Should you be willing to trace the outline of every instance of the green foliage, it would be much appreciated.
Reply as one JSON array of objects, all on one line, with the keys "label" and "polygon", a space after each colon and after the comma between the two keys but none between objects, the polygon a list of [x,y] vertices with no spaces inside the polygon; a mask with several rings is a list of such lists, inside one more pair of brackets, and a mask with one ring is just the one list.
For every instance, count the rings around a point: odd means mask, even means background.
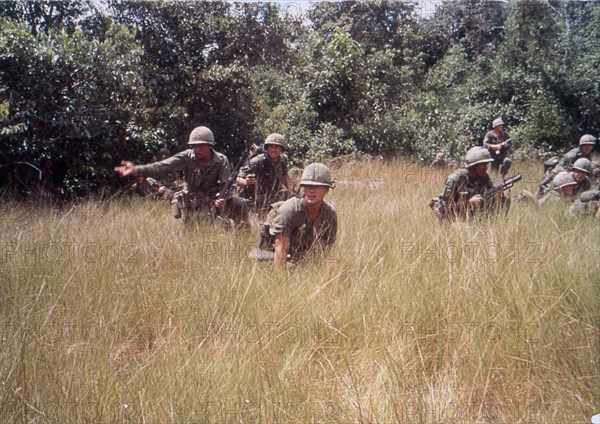
[{"label": "green foliage", "polygon": [[443,3],[432,18],[422,19],[411,3],[393,1],[317,2],[311,5],[307,19],[288,13],[290,8],[271,3],[187,2],[164,1],[134,2],[118,0],[94,1],[63,2],[6,1],[0,3],[0,152],[5,160],[38,163],[44,154],[54,157],[63,169],[62,191],[80,195],[128,183],[115,177],[111,168],[123,158],[143,162],[151,161],[163,145],[174,152],[183,149],[191,128],[207,124],[216,135],[218,150],[237,157],[246,140],[261,143],[269,133],[278,131],[287,137],[292,164],[359,152],[387,156],[415,156],[428,161],[438,153],[461,158],[469,147],[480,143],[493,118],[502,115],[520,153],[566,150],[582,133],[598,134],[599,127],[600,5],[591,2],[523,1],[506,3],[469,0]]}]

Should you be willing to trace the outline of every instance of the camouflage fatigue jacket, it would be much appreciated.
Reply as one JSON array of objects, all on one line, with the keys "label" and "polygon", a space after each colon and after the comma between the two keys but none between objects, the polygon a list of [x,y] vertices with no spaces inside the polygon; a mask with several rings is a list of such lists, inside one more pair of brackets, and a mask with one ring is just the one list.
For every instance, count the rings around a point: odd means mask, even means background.
[{"label": "camouflage fatigue jacket", "polygon": [[571,150],[564,155],[562,157],[559,161],[554,171],[569,171],[577,159],[584,158],[590,159],[590,155],[583,155],[579,147],[578,147]]},{"label": "camouflage fatigue jacket", "polygon": [[226,181],[229,176],[231,171],[229,162],[226,156],[220,153],[213,151],[213,158],[211,163],[205,166],[196,158],[193,149],[189,149],[161,161],[146,165],[142,165],[137,167],[139,173],[143,175],[158,178],[170,172],[177,171],[183,171],[184,187],[184,193],[200,193],[204,196],[212,196],[218,192],[222,184]]},{"label": "camouflage fatigue jacket", "polygon": [[488,188],[492,188],[493,186],[491,179],[488,174],[474,180],[469,179],[468,174],[468,170],[465,168],[460,168],[449,176],[446,181],[445,186],[442,192],[438,197],[440,205],[442,208],[447,210],[452,204],[461,200],[466,200],[478,194],[483,195]]},{"label": "camouflage fatigue jacket", "polygon": [[240,171],[240,177],[244,178],[250,174],[255,174],[257,179],[256,196],[265,196],[269,198],[273,197],[283,186],[284,178],[288,173],[288,159],[286,155],[282,154],[278,162],[273,164],[268,157],[267,153],[263,153],[250,160],[249,164]]},{"label": "camouflage fatigue jacket", "polygon": [[274,236],[281,234],[290,238],[290,255],[292,259],[296,260],[313,250],[323,250],[335,243],[336,239],[338,221],[337,217],[337,213],[331,204],[324,201],[316,220],[312,222],[309,215],[304,198],[293,197],[282,203],[277,212],[270,227],[270,234]]},{"label": "camouflage fatigue jacket", "polygon": [[506,157],[508,153],[509,148],[502,147],[499,153],[489,147],[492,145],[501,143],[510,139],[510,137],[507,132],[503,131],[498,137],[493,130],[488,132],[485,136],[483,141],[483,145],[490,153],[492,159],[496,162],[502,162]]},{"label": "camouflage fatigue jacket", "polygon": [[144,182],[140,185],[141,184],[134,183],[130,188],[131,194],[137,195],[141,197],[144,197],[155,194],[158,194],[158,190],[160,186],[159,182],[151,178],[146,178]]}]

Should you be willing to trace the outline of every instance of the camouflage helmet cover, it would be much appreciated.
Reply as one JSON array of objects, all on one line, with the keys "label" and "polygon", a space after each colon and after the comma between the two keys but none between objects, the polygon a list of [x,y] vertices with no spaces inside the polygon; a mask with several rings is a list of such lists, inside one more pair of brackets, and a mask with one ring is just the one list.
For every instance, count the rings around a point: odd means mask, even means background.
[{"label": "camouflage helmet cover", "polygon": [[595,145],[596,143],[596,139],[594,136],[587,134],[581,137],[579,141],[579,145]]},{"label": "camouflage helmet cover", "polygon": [[215,143],[214,138],[212,131],[208,128],[204,126],[200,126],[195,128],[190,134],[188,144],[191,145],[195,145],[208,144],[214,147]]},{"label": "camouflage helmet cover", "polygon": [[589,175],[591,175],[593,170],[593,166],[591,161],[589,159],[585,158],[578,158],[573,165],[572,169],[580,170],[580,171],[584,172]]},{"label": "camouflage helmet cover", "polygon": [[333,189],[333,182],[331,173],[329,169],[324,164],[320,163],[314,163],[307,166],[304,170],[301,179],[300,186],[326,186]]},{"label": "camouflage helmet cover", "polygon": [[577,183],[573,176],[570,172],[564,171],[562,171],[555,176],[552,182],[553,188],[555,189],[559,189],[568,186],[572,185],[576,185]]},{"label": "camouflage helmet cover", "polygon": [[286,149],[286,145],[284,136],[280,134],[276,133],[273,133],[268,136],[267,137],[264,143],[265,146],[270,145],[276,145],[281,146],[284,150]]},{"label": "camouflage helmet cover", "polygon": [[492,124],[492,128],[494,128],[500,125],[505,125],[504,121],[499,117],[494,120]]},{"label": "camouflage helmet cover", "polygon": [[470,148],[465,157],[467,168],[483,163],[488,163],[493,161],[489,152],[487,149],[479,146]]}]

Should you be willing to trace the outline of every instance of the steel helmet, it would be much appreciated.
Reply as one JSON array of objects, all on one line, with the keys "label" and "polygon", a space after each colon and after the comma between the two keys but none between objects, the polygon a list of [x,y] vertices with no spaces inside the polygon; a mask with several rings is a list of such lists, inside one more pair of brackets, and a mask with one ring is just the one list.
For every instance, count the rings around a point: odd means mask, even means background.
[{"label": "steel helmet", "polygon": [[301,179],[300,186],[326,186],[333,189],[333,182],[331,173],[329,169],[324,164],[320,163],[314,163],[307,166],[304,170]]},{"label": "steel helmet", "polygon": [[188,145],[195,145],[208,144],[214,147],[215,143],[214,138],[212,131],[208,128],[204,126],[196,127],[190,134]]},{"label": "steel helmet", "polygon": [[576,185],[577,183],[571,173],[566,171],[562,171],[556,175],[552,181],[552,185],[554,189],[559,189],[565,187],[565,186]]},{"label": "steel helmet", "polygon": [[575,161],[575,162],[572,168],[572,169],[576,169],[586,173],[591,176],[593,168],[592,162],[589,159],[585,158],[580,158]]},{"label": "steel helmet", "polygon": [[501,125],[505,125],[504,120],[503,122],[502,118],[497,118],[493,121],[492,126],[492,128],[496,128],[494,127]]},{"label": "steel helmet", "polygon": [[466,161],[467,167],[468,168],[481,163],[488,163],[493,161],[489,152],[487,149],[479,146],[470,148],[465,157]]},{"label": "steel helmet", "polygon": [[276,133],[271,133],[266,139],[264,143],[265,147],[269,145],[274,145],[281,146],[284,150],[286,149],[286,145],[284,136],[280,134]]},{"label": "steel helmet", "polygon": [[579,145],[595,145],[596,143],[596,139],[594,136],[587,134],[581,137],[579,141]]}]

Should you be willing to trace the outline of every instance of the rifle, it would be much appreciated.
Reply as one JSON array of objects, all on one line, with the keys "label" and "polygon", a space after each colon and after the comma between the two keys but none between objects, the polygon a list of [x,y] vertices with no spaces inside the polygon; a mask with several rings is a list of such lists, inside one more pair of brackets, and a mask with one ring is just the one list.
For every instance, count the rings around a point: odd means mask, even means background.
[{"label": "rifle", "polygon": [[[226,199],[229,195],[240,171],[245,163],[252,148],[252,145],[246,143],[246,147],[234,169],[233,169],[228,178],[224,183],[223,186],[218,193],[215,200]],[[216,207],[213,201],[211,208],[211,215],[214,219],[217,215],[216,211]]]},{"label": "rifle", "polygon": [[486,190],[483,197],[487,201],[492,200],[499,191],[502,192],[508,189],[513,187],[516,182],[521,181],[522,177],[520,173],[517,174],[509,178],[502,181],[502,183],[497,186],[491,188]]}]

